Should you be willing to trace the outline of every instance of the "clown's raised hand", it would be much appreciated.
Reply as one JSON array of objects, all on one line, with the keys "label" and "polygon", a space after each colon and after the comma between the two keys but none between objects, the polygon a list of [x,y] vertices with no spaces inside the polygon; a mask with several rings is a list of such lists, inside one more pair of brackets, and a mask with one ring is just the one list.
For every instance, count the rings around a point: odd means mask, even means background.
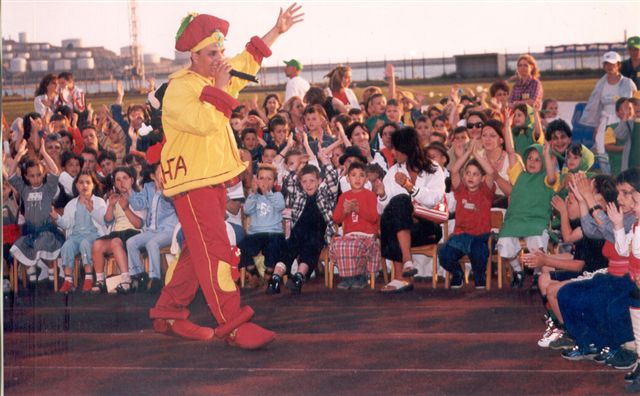
[{"label": "clown's raised hand", "polygon": [[297,3],[294,3],[284,11],[281,9],[275,26],[277,30],[280,34],[287,32],[291,27],[297,23],[302,22],[303,20],[304,13],[297,12],[303,7],[301,5],[297,5]]}]

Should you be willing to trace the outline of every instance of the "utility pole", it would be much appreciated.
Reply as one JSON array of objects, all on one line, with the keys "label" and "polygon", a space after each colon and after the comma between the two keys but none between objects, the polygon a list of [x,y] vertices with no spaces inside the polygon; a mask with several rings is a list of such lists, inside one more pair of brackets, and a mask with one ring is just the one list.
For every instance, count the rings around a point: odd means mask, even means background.
[{"label": "utility pole", "polygon": [[145,74],[143,56],[138,40],[137,3],[136,5],[136,0],[129,0],[129,22],[130,46],[132,61],[131,65],[132,67],[131,71],[132,83],[134,87],[142,88],[145,78]]}]

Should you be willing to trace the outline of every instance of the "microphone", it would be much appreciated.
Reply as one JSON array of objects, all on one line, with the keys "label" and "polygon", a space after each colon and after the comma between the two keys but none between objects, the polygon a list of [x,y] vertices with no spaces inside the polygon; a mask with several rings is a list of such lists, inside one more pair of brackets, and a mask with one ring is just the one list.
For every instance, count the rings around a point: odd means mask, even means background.
[{"label": "microphone", "polygon": [[239,78],[248,81],[256,83],[259,83],[259,81],[255,76],[245,73],[232,69],[229,73],[231,76]]}]

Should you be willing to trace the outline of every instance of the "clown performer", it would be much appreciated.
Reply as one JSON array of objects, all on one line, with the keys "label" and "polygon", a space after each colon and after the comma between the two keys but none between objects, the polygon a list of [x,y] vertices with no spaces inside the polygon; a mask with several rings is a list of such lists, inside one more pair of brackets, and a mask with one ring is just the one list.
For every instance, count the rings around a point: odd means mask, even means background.
[{"label": "clown performer", "polygon": [[[171,75],[163,102],[163,123],[166,140],[161,157],[161,166],[164,194],[173,198],[177,214],[185,236],[185,246],[170,281],[164,288],[155,306],[149,311],[155,332],[196,340],[208,340],[219,339],[244,349],[260,348],[274,340],[276,334],[250,322],[254,312],[249,306],[240,307],[240,294],[234,280],[238,279],[239,252],[231,248],[224,223],[226,199],[226,185],[243,172],[247,165],[240,158],[229,122],[232,110],[240,104],[235,98],[247,82],[229,74],[232,70],[255,75],[264,57],[272,55],[270,48],[279,36],[302,20],[301,6],[294,4],[284,11],[281,9],[274,27],[261,38],[253,36],[243,52],[230,59],[225,58],[224,42],[229,26],[229,22],[210,15],[189,15],[183,20],[176,36],[175,50],[191,52],[191,66]],[[190,312],[188,308],[199,286],[202,290],[207,303],[218,324],[215,329],[199,326],[188,320]]]}]

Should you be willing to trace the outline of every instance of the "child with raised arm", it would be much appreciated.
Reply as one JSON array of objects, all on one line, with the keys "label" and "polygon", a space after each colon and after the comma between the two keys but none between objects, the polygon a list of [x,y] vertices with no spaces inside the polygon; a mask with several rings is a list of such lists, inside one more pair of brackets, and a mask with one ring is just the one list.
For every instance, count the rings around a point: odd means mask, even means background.
[{"label": "child with raised arm", "polygon": [[257,279],[259,274],[252,258],[262,252],[264,256],[265,274],[273,274],[276,263],[282,261],[283,251],[285,247],[285,240],[282,219],[282,212],[285,208],[285,203],[282,193],[273,191],[277,175],[275,167],[262,163],[258,168],[257,174],[253,181],[252,190],[244,204],[244,213],[251,221],[245,238],[238,244],[241,251],[240,267],[246,268],[248,273]]},{"label": "child with raised arm", "polygon": [[[440,265],[452,274],[451,288],[456,289],[463,287],[463,274],[458,261],[465,255],[470,257],[476,288],[484,288],[486,281],[485,276],[487,259],[490,253],[488,246],[488,241],[491,230],[491,207],[495,193],[494,175],[494,169],[484,156],[478,152],[480,141],[474,140],[461,157],[457,159],[451,170],[451,186],[457,205],[455,213],[455,228],[453,233],[438,251]],[[475,159],[468,160],[473,153]],[[462,178],[460,173],[463,168]]]},{"label": "child with raised arm", "polygon": [[551,215],[551,199],[559,184],[559,179],[554,162],[550,153],[550,147],[547,142],[544,147],[538,144],[533,144],[524,150],[525,166],[520,162],[513,144],[513,136],[510,132],[513,118],[507,111],[505,115],[505,144],[509,159],[509,176],[512,187],[507,185],[500,185],[501,189],[510,197],[510,203],[506,213],[504,223],[499,235],[497,246],[498,253],[511,265],[513,272],[511,288],[522,288],[524,281],[524,272],[518,256],[521,249],[520,244],[520,238],[524,238],[528,249],[532,251],[540,249],[546,251],[549,237],[547,229]]},{"label": "child with raised arm", "polygon": [[339,174],[331,163],[327,150],[320,150],[318,154],[325,175],[325,179],[323,184],[318,168],[311,165],[305,165],[296,173],[290,170],[283,183],[283,190],[287,192],[288,202],[292,202],[292,222],[293,226],[290,237],[287,241],[286,257],[283,263],[276,264],[274,274],[269,282],[267,294],[279,293],[283,275],[290,270],[295,258],[298,262],[298,271],[290,277],[287,286],[293,294],[299,294],[306,278],[316,267],[320,253],[325,243],[328,243],[335,232],[333,220],[333,209],[337,199]]},{"label": "child with raised arm", "polygon": [[[53,281],[53,273],[42,260],[55,260],[58,256],[64,240],[63,236],[49,217],[54,199],[59,190],[58,185],[58,171],[56,166],[45,150],[41,150],[46,167],[37,160],[29,159],[20,160],[27,154],[27,142],[23,139],[14,160],[7,158],[3,170],[3,176],[13,187],[19,195],[24,205],[25,223],[22,228],[22,236],[16,240],[10,250],[11,254],[22,264],[28,267],[27,273],[31,282],[48,280]],[[21,175],[16,174],[16,166],[20,163]],[[36,264],[41,270],[40,275],[36,277]]]},{"label": "child with raised arm", "polygon": [[381,268],[380,243],[377,237],[379,217],[376,209],[377,205],[377,196],[372,192],[364,187],[367,182],[366,167],[364,163],[355,160],[348,168],[347,175],[350,186],[350,190],[341,194],[333,214],[334,223],[343,226],[343,236],[335,238],[330,245],[330,259],[336,263],[340,275],[344,280],[337,285],[339,289],[364,288],[367,284],[367,273],[376,272]]}]

